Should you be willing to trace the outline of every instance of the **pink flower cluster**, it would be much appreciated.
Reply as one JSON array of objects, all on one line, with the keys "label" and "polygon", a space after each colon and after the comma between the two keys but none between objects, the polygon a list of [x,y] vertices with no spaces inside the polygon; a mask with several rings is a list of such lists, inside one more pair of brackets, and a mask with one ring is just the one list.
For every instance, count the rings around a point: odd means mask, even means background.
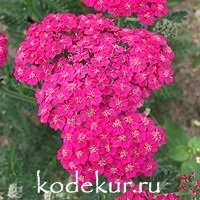
[{"label": "pink flower cluster", "polygon": [[117,200],[148,200],[146,199],[150,200],[153,200],[153,194],[145,191],[146,190],[142,190],[142,193],[140,190],[139,185],[134,185],[129,191],[121,195],[114,199]]},{"label": "pink flower cluster", "polygon": [[154,156],[160,146],[165,143],[165,136],[161,127],[156,127],[152,119],[143,114],[137,114],[137,109],[143,106],[144,99],[149,97],[152,91],[172,82],[173,71],[171,67],[171,61],[173,57],[173,52],[161,35],[150,32],[144,29],[121,29],[115,25],[113,19],[106,19],[100,14],[92,14],[76,16],[71,13],[65,14],[50,14],[39,24],[34,24],[29,27],[25,41],[21,44],[17,54],[15,72],[16,79],[31,85],[42,84],[41,88],[37,89],[36,96],[39,107],[38,114],[41,118],[41,123],[48,123],[52,129],[62,131],[63,144],[58,153],[58,158],[65,169],[74,175],[76,169],[81,174],[79,182],[93,181],[95,177],[94,171],[98,170],[99,174],[103,175],[111,182],[127,182],[132,178],[142,174],[149,176],[155,171],[156,167]]},{"label": "pink flower cluster", "polygon": [[117,182],[121,183],[128,182],[133,178],[135,178],[142,174],[146,176],[151,176],[156,169],[157,165],[153,157],[158,150],[159,147],[165,143],[165,136],[161,127],[156,127],[153,121],[144,114],[134,114],[124,113],[121,115],[113,110],[105,107],[98,109],[91,109],[83,113],[83,116],[71,117],[68,118],[66,125],[61,135],[63,140],[63,144],[61,148],[58,152],[58,158],[61,162],[62,166],[74,176],[76,169],[79,173],[79,183],[80,185],[86,182],[93,182],[95,179],[95,171],[98,171],[98,175],[104,175],[109,182],[113,183],[113,187]]},{"label": "pink flower cluster", "polygon": [[180,197],[178,196],[174,193],[170,193],[165,195],[160,195],[155,198],[157,200],[180,200]]},{"label": "pink flower cluster", "polygon": [[7,44],[8,42],[5,35],[1,33],[0,34],[0,68],[3,67],[4,64],[6,63],[8,51]]},{"label": "pink flower cluster", "polygon": [[113,1],[107,0],[83,0],[84,4],[89,7],[93,7],[95,10],[103,12],[107,11],[109,13],[114,15],[115,16],[130,16],[134,13],[136,14],[138,19],[144,24],[148,25],[152,25],[154,22],[156,17],[157,18],[161,18],[168,13],[167,2],[167,0],[111,0]]},{"label": "pink flower cluster", "polygon": [[[77,17],[72,14],[69,13],[65,14],[51,14],[44,19],[41,24],[33,24],[29,27],[25,41],[21,43],[16,59],[15,78],[21,82],[25,82],[30,85],[35,85],[41,81],[51,81],[51,79],[64,73],[61,78],[60,82],[64,81],[66,85],[69,81],[71,85],[75,84],[79,89],[84,84],[96,97],[100,95],[108,96],[104,100],[113,99],[108,103],[113,104],[118,101],[117,106],[111,105],[119,110],[126,110],[131,106],[135,111],[136,104],[141,104],[142,99],[150,96],[151,91],[160,89],[164,83],[168,84],[172,82],[173,71],[171,67],[171,62],[174,55],[172,50],[167,44],[166,40],[160,35],[155,33],[151,33],[145,29],[138,29],[134,30],[128,29],[121,29],[115,25],[113,19],[105,19],[101,14],[93,15],[95,14],[82,15]],[[89,104],[97,106],[101,100],[96,100],[92,98]],[[130,105],[127,101],[135,103]],[[95,86],[95,91],[90,90]]]},{"label": "pink flower cluster", "polygon": [[188,175],[190,176],[183,174],[185,175],[180,176],[181,183],[179,187],[179,190],[182,192],[190,194],[192,199],[199,199],[200,197],[200,180],[196,180],[195,178],[196,174],[195,172],[192,172]]},{"label": "pink flower cluster", "polygon": [[129,191],[114,199],[117,200],[180,200],[180,199],[175,193],[171,193],[164,195],[153,195],[152,193],[144,191],[140,192],[139,186],[138,185],[134,185]]}]

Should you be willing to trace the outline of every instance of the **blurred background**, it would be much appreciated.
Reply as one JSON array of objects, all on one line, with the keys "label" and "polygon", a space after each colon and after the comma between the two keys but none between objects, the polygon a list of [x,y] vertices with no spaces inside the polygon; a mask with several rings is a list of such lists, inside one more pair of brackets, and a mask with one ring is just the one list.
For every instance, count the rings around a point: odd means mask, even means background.
[{"label": "blurred background", "polygon": [[[99,197],[93,196],[89,197],[78,193],[76,196],[70,196],[44,197],[43,194],[37,194],[37,185],[36,174],[37,170],[41,170],[42,179],[51,183],[58,181],[65,183],[69,180],[69,174],[63,170],[56,158],[57,150],[61,144],[58,133],[50,129],[45,125],[41,125],[37,113],[37,105],[19,99],[13,98],[3,94],[0,88],[0,200],[7,199],[22,199],[27,200],[54,199],[82,199],[80,200],[113,199],[110,197]],[[151,98],[147,100],[144,107],[141,111],[150,110],[150,116],[154,118],[158,123],[165,127],[168,137],[172,137],[177,134],[174,139],[178,142],[185,138],[185,147],[187,142],[191,137],[199,141],[200,132],[200,0],[169,0],[169,6],[172,12],[187,11],[188,15],[179,13],[176,20],[179,23],[173,23],[174,29],[167,27],[161,28],[160,32],[174,30],[177,36],[174,38],[168,38],[168,42],[172,47],[175,53],[175,58],[173,63],[173,67],[175,71],[175,82],[169,86],[165,86],[161,90],[154,92]],[[49,12],[72,12],[78,14],[90,12],[94,12],[94,10],[86,8],[79,0],[11,0],[0,0],[0,32],[7,33],[9,40],[9,57],[8,62],[0,72],[0,77],[1,85],[5,86],[11,90],[25,95],[34,97],[34,89],[15,81],[13,77],[13,73],[15,53],[20,43],[25,36],[25,31],[31,23],[41,21]],[[176,159],[170,155],[169,145],[162,149],[158,155],[158,161],[162,169],[169,178],[176,178],[171,172],[181,173],[193,171],[200,171],[200,165],[194,160],[200,157],[200,145],[196,144],[188,146],[188,158]],[[178,185],[174,185],[171,188],[172,191]],[[154,30],[159,31],[155,24]],[[188,166],[193,166],[189,169],[188,170]],[[192,160],[189,160],[192,154]]]}]

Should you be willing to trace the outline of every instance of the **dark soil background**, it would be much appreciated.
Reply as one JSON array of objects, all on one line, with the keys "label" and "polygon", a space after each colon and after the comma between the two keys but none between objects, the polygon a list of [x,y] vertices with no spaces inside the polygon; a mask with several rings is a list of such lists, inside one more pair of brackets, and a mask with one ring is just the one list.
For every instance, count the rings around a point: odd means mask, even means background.
[{"label": "dark soil background", "polygon": [[[175,75],[175,79],[177,83],[182,90],[184,94],[179,99],[171,102],[168,107],[170,114],[171,119],[185,129],[189,136],[196,135],[200,135],[200,61],[197,63],[194,62],[194,58],[200,60],[200,52],[196,52],[196,54],[188,58],[183,59],[179,64],[177,73]],[[200,1],[194,0],[185,0],[174,10],[185,10],[189,13],[188,18],[184,23],[185,26],[189,34],[193,37],[193,41],[200,47]]]}]

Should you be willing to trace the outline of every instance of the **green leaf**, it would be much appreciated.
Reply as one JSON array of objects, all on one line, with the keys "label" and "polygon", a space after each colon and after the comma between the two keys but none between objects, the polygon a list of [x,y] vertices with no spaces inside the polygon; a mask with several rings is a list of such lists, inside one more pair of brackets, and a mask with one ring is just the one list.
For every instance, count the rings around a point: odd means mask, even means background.
[{"label": "green leaf", "polygon": [[193,157],[183,163],[181,167],[181,174],[191,174],[189,173],[194,172],[196,173],[195,178],[196,179],[200,179],[200,164],[196,162],[196,161],[195,157]]},{"label": "green leaf", "polygon": [[200,148],[200,136],[194,136],[196,137],[192,137],[189,141],[188,146],[189,144],[189,147],[197,149],[198,148]]},{"label": "green leaf", "polygon": [[181,11],[173,13],[167,17],[169,20],[175,23],[180,23],[185,20],[188,14],[186,11]]},{"label": "green leaf", "polygon": [[177,161],[181,162],[187,160],[187,159],[189,156],[189,154],[187,150],[187,146],[183,145],[179,145],[169,150],[169,153],[168,151],[167,156],[171,159],[175,161]]},{"label": "green leaf", "polygon": [[170,85],[165,85],[159,90],[153,92],[151,97],[145,100],[145,106],[148,107],[152,107],[156,103],[160,102],[158,103],[163,103],[169,101],[182,95],[182,91],[181,88],[179,88],[176,84],[172,84]]},{"label": "green leaf", "polygon": [[166,118],[165,119],[165,123],[166,127],[165,128],[167,140],[167,147],[171,150],[177,148],[177,146],[183,146],[187,147],[188,143],[188,138],[184,130],[179,126],[171,121],[170,119]]}]

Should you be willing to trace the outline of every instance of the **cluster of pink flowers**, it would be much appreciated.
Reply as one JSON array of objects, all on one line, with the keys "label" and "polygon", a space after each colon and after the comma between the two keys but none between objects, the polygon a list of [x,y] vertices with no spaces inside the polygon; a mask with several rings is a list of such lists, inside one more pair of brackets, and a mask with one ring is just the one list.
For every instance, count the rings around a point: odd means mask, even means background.
[{"label": "cluster of pink flowers", "polygon": [[191,172],[189,176],[185,175],[185,174],[181,176],[180,177],[181,183],[179,187],[179,189],[182,193],[183,192],[190,194],[192,199],[200,199],[200,180],[196,180],[195,177],[196,176],[195,172]]},{"label": "cluster of pink flowers", "polygon": [[171,193],[164,195],[153,195],[152,193],[148,192],[145,191],[145,190],[141,192],[138,185],[134,185],[129,191],[114,199],[117,200],[180,200],[180,199],[175,193]]},{"label": "cluster of pink flowers", "polygon": [[[139,186],[140,185],[134,185],[129,191],[115,198],[115,200],[180,200],[180,197],[173,193],[158,195],[153,195],[153,193],[148,192],[143,188],[142,192],[141,189]],[[195,181],[195,173],[193,172],[191,172],[189,176],[185,175],[183,175],[179,178],[181,179],[180,191],[190,194],[191,194],[191,199],[199,199],[200,191],[200,180]]]},{"label": "cluster of pink flowers", "polygon": [[121,195],[114,199],[117,200],[153,200],[153,194],[145,191],[145,190],[140,191],[139,185],[134,185],[129,191],[124,193],[124,194]]},{"label": "cluster of pink flowers", "polygon": [[142,23],[147,25],[151,25],[155,22],[155,18],[161,18],[168,13],[167,2],[167,0],[111,0],[113,1],[107,0],[83,0],[84,4],[89,7],[93,7],[95,10],[103,12],[107,11],[108,13],[112,14],[117,17],[118,16],[131,16],[133,13],[137,15],[137,17]]},{"label": "cluster of pink flowers", "polygon": [[[172,193],[165,194],[159,195],[157,194],[155,195],[152,193],[145,191],[145,190],[143,187],[141,192],[140,190],[142,189],[139,187],[139,185],[135,185],[128,191],[114,199],[117,200],[180,200],[180,197],[176,195],[178,194]],[[185,175],[183,175],[179,178],[181,179],[180,191],[190,194],[191,194],[191,199],[199,199],[198,196],[200,193],[200,180],[195,181],[195,173],[193,172],[191,172],[189,176]],[[187,191],[188,190],[190,191]]]},{"label": "cluster of pink flowers", "polygon": [[[142,99],[150,96],[151,91],[160,89],[164,83],[168,84],[172,82],[173,71],[171,67],[171,62],[174,55],[172,50],[167,44],[166,40],[160,34],[151,33],[145,29],[138,29],[134,30],[128,29],[121,29],[115,26],[113,19],[106,19],[100,14],[96,15],[92,14],[77,16],[68,13],[66,14],[51,14],[44,19],[41,24],[33,24],[29,27],[25,41],[21,43],[20,47],[17,53],[15,72],[15,78],[21,82],[25,82],[30,85],[35,85],[41,81],[51,81],[51,79],[64,73],[61,78],[60,82],[64,81],[66,86],[67,83],[74,84],[80,89],[83,84],[90,90],[95,86],[95,91],[93,91],[95,96],[103,95],[108,97],[106,100],[112,99],[111,104],[119,101],[118,110],[123,110],[134,106],[134,104],[141,104]],[[101,102],[100,97],[96,102],[92,102],[93,98],[89,104],[97,106]],[[127,102],[130,101],[131,105]]]},{"label": "cluster of pink flowers", "polygon": [[36,91],[36,96],[39,107],[38,113],[42,123],[47,123],[55,130],[62,130],[61,136],[64,142],[58,153],[58,158],[65,169],[74,175],[76,170],[81,174],[79,182],[93,181],[95,177],[94,171],[98,170],[100,175],[103,174],[111,183],[130,181],[131,178],[135,178],[142,174],[150,177],[157,167],[153,156],[165,142],[165,136],[161,127],[156,127],[152,119],[143,114],[136,113],[138,108],[143,107],[144,99],[149,97],[152,91],[172,82],[173,71],[171,67],[171,62],[174,55],[172,50],[161,35],[150,32],[144,29],[121,29],[115,25],[113,19],[106,19],[100,14],[92,14],[76,16],[71,13],[66,14],[50,14],[39,24],[33,24],[29,27],[25,41],[21,44],[17,54],[15,72],[16,79],[31,85],[35,85],[40,82],[42,86]]},{"label": "cluster of pink flowers", "polygon": [[165,143],[165,136],[161,127],[156,127],[153,121],[144,114],[133,114],[123,113],[121,116],[113,110],[105,107],[98,109],[91,109],[83,113],[83,116],[69,117],[63,130],[61,136],[63,139],[63,144],[61,148],[58,152],[58,158],[61,162],[62,166],[74,176],[76,169],[79,173],[79,183],[80,185],[86,182],[93,182],[95,179],[95,171],[98,171],[98,175],[104,175],[109,182],[113,183],[113,186],[118,183],[128,182],[133,178],[135,178],[142,174],[146,176],[151,176],[156,169],[157,165],[154,159],[154,155],[158,150],[159,147]]},{"label": "cluster of pink flowers", "polygon": [[170,193],[165,195],[160,195],[155,198],[157,200],[180,200],[180,197],[178,196],[174,193]]},{"label": "cluster of pink flowers", "polygon": [[4,64],[6,63],[8,51],[7,44],[8,42],[6,36],[4,34],[0,33],[0,68],[3,67]]}]

